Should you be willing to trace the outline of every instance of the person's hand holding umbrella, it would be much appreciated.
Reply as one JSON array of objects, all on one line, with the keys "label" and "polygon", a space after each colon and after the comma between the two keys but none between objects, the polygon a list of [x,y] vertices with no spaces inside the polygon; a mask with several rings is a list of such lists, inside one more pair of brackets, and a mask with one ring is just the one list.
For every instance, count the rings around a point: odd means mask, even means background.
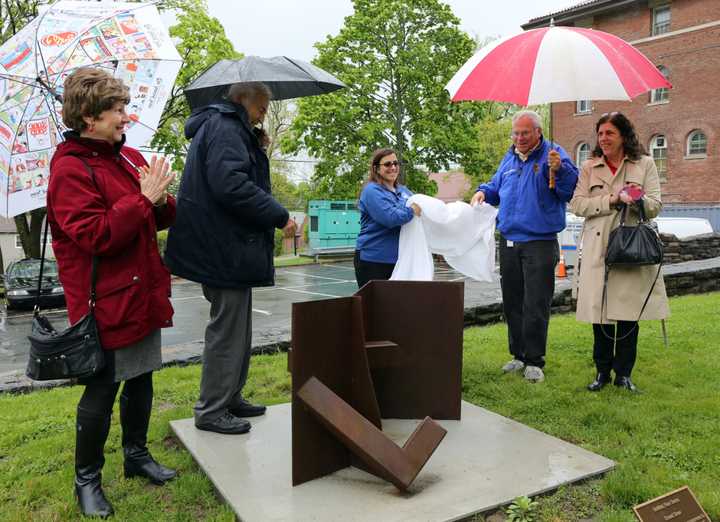
[{"label": "person's hand holding umbrella", "polygon": [[555,176],[557,172],[561,167],[561,158],[559,152],[555,150],[551,150],[548,154],[548,163],[550,171],[549,174],[549,188],[555,188]]}]

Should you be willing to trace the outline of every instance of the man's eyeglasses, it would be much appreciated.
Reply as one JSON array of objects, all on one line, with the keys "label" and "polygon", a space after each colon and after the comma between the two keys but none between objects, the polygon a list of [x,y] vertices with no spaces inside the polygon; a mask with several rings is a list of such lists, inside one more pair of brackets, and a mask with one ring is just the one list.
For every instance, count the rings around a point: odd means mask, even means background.
[{"label": "man's eyeglasses", "polygon": [[395,167],[399,166],[400,164],[400,162],[396,160],[394,161],[388,161],[378,164],[386,168]]},{"label": "man's eyeglasses", "polygon": [[520,137],[525,138],[531,136],[534,132],[534,130],[530,131],[514,131],[511,133],[511,137],[515,138]]}]

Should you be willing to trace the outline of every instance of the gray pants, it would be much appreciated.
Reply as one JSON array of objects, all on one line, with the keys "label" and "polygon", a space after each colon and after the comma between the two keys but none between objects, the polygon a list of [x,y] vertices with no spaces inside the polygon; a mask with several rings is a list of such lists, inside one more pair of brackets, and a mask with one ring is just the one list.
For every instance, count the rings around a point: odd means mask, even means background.
[{"label": "gray pants", "polygon": [[219,289],[202,285],[204,297],[211,303],[210,319],[205,332],[205,346],[203,352],[203,364],[199,398],[194,408],[195,423],[204,423],[213,422],[224,414],[227,409],[239,405],[235,402],[242,397],[241,393],[247,379],[251,352],[252,325],[251,321],[252,289]]}]

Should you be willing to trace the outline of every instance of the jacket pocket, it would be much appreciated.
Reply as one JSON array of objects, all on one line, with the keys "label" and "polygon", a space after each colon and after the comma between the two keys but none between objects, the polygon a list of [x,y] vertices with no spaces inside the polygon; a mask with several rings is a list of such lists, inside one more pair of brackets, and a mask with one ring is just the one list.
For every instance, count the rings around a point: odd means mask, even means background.
[{"label": "jacket pocket", "polygon": [[233,264],[236,268],[238,275],[244,280],[248,282],[257,281],[263,281],[271,278],[271,259],[272,251],[267,249],[272,246],[268,244],[268,240],[264,232],[258,232],[239,235],[237,247],[234,252]]}]

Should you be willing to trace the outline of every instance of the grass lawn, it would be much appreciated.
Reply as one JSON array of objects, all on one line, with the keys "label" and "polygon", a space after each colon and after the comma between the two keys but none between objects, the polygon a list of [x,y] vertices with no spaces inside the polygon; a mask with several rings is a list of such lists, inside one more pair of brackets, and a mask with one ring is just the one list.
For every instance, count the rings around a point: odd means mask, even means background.
[{"label": "grass lawn", "polygon": [[[591,327],[576,323],[572,315],[552,317],[546,383],[531,386],[516,375],[502,375],[498,368],[507,361],[505,324],[470,329],[465,332],[463,390],[464,399],[615,460],[619,467],[604,478],[560,490],[539,500],[539,520],[576,522],[591,517],[597,521],[634,521],[631,506],[689,484],[712,519],[720,521],[720,373],[720,293],[671,299],[672,317],[668,322],[670,349],[664,349],[658,322],[641,324],[639,358],[633,378],[643,393],[636,396],[612,386],[594,394],[583,389],[595,373],[591,359]],[[78,519],[79,514],[72,496],[74,415],[81,388],[71,387],[19,396],[0,395],[0,521],[45,521]],[[200,367],[169,368],[155,374],[155,405],[150,433],[152,453],[162,462],[181,470],[178,479],[161,488],[149,485],[143,479],[123,479],[119,428],[116,414],[106,450],[105,489],[119,516],[118,520],[148,521],[171,520],[234,521],[234,514],[215,497],[211,485],[170,432],[168,421],[190,416],[198,388]],[[272,405],[289,400],[290,382],[284,355],[254,357],[246,392],[251,399]]]}]

